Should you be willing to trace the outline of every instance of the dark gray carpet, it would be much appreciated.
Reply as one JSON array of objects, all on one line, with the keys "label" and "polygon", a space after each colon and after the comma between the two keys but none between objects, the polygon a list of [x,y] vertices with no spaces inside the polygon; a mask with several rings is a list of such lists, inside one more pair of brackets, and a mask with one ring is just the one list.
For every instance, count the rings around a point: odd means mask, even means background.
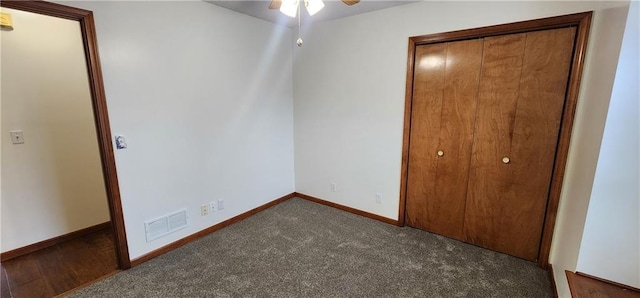
[{"label": "dark gray carpet", "polygon": [[199,240],[73,293],[70,297],[553,297],[546,272],[533,263],[411,228],[401,228],[296,198],[287,201]]}]

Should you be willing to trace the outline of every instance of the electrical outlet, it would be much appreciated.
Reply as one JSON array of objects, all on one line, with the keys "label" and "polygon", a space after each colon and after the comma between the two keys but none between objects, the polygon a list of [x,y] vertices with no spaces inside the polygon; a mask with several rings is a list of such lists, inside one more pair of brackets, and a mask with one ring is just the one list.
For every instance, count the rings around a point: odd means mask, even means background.
[{"label": "electrical outlet", "polygon": [[201,206],[201,216],[205,216],[209,214],[209,206],[205,204]]},{"label": "electrical outlet", "polygon": [[382,194],[378,192],[375,195],[375,199],[376,203],[381,204],[382,202]]},{"label": "electrical outlet", "polygon": [[223,210],[224,208],[224,200],[220,199],[222,200],[218,200],[218,205],[217,203],[218,210]]},{"label": "electrical outlet", "polygon": [[212,212],[214,212],[218,210],[217,202],[215,201],[209,203],[211,213]]},{"label": "electrical outlet", "polygon": [[337,190],[337,184],[335,182],[332,182],[331,184],[330,182],[331,192],[336,192]]}]

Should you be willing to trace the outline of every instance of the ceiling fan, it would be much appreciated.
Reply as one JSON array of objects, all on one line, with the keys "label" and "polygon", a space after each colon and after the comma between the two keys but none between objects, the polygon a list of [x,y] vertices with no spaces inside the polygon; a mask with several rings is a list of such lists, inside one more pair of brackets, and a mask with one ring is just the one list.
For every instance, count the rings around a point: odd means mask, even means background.
[{"label": "ceiling fan", "polygon": [[[299,6],[300,0],[272,0],[269,5],[269,9],[278,9],[285,14],[291,17],[295,17]],[[313,15],[323,8],[324,4],[322,0],[304,0],[304,4],[307,8],[310,15]],[[349,6],[355,5],[361,1],[359,0],[340,0],[345,4]]]},{"label": "ceiling fan", "polygon": [[[272,0],[269,5],[269,9],[279,9],[283,13],[288,16],[294,18],[298,15],[298,38],[296,42],[297,46],[302,48],[303,41],[301,37],[301,29],[300,20],[302,16],[300,12],[300,4],[301,0]],[[324,6],[323,0],[303,0],[305,6],[308,12],[311,16],[321,10]],[[351,6],[360,2],[360,0],[341,0],[345,5]]]}]

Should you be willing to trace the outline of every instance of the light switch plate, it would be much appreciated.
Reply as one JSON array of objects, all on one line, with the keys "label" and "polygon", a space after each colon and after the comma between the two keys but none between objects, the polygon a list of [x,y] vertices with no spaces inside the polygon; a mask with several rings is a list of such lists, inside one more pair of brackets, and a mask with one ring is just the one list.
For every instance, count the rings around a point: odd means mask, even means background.
[{"label": "light switch plate", "polygon": [[24,142],[23,130],[16,130],[14,131],[10,131],[10,133],[13,145],[14,144],[23,144]]}]

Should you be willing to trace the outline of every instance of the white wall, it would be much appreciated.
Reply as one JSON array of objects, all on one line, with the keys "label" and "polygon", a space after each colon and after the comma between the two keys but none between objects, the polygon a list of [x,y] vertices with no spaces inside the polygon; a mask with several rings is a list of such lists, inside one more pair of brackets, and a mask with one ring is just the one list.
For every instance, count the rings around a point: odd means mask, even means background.
[{"label": "white wall", "polygon": [[[296,191],[383,216],[395,219],[398,213],[407,50],[407,37],[594,10],[591,38],[581,90],[565,179],[565,183],[551,258],[559,285],[560,294],[564,297],[569,293],[564,276],[564,269],[574,270],[597,158],[620,46],[628,2],[615,2],[575,1],[491,2],[425,1],[347,18],[315,24],[304,31],[305,47],[296,50],[296,59],[294,65],[294,120]],[[375,204],[375,192],[383,193],[383,204]],[[330,192],[330,182],[337,182],[337,192]]]},{"label": "white wall", "polygon": [[637,2],[631,2],[624,35],[602,141],[578,259],[577,270],[589,274],[635,287],[640,288],[640,190],[638,184],[640,180],[640,93],[638,83],[640,63],[639,57],[640,49],[640,25],[639,21],[640,7]]},{"label": "white wall", "polygon": [[[112,132],[127,137],[128,149],[116,151],[116,162],[130,255],[134,259],[153,250],[294,191],[293,161],[292,68],[291,31],[287,29],[200,1],[176,2],[118,2],[63,2],[64,4],[94,11],[97,34]],[[148,243],[145,239],[143,222],[188,207],[189,227]],[[225,199],[225,210],[204,217],[200,216],[200,205],[218,199]]]},{"label": "white wall", "polygon": [[[94,225],[109,221],[109,215],[93,115],[81,33],[77,22],[15,10],[2,8],[3,12],[11,13],[14,24],[14,31],[0,31],[1,39],[2,86],[1,93],[1,160],[2,179],[1,250],[4,252]],[[25,144],[11,144],[10,130],[24,130]]]},{"label": "white wall", "polygon": [[565,177],[551,249],[550,262],[553,266],[555,279],[560,297],[569,297],[568,285],[566,279],[565,270],[576,271],[577,262],[580,249],[585,222],[603,131],[620,49],[629,2],[619,6],[610,7],[619,4],[608,2],[600,2],[600,8],[595,11],[590,37],[574,127],[566,169]]}]

